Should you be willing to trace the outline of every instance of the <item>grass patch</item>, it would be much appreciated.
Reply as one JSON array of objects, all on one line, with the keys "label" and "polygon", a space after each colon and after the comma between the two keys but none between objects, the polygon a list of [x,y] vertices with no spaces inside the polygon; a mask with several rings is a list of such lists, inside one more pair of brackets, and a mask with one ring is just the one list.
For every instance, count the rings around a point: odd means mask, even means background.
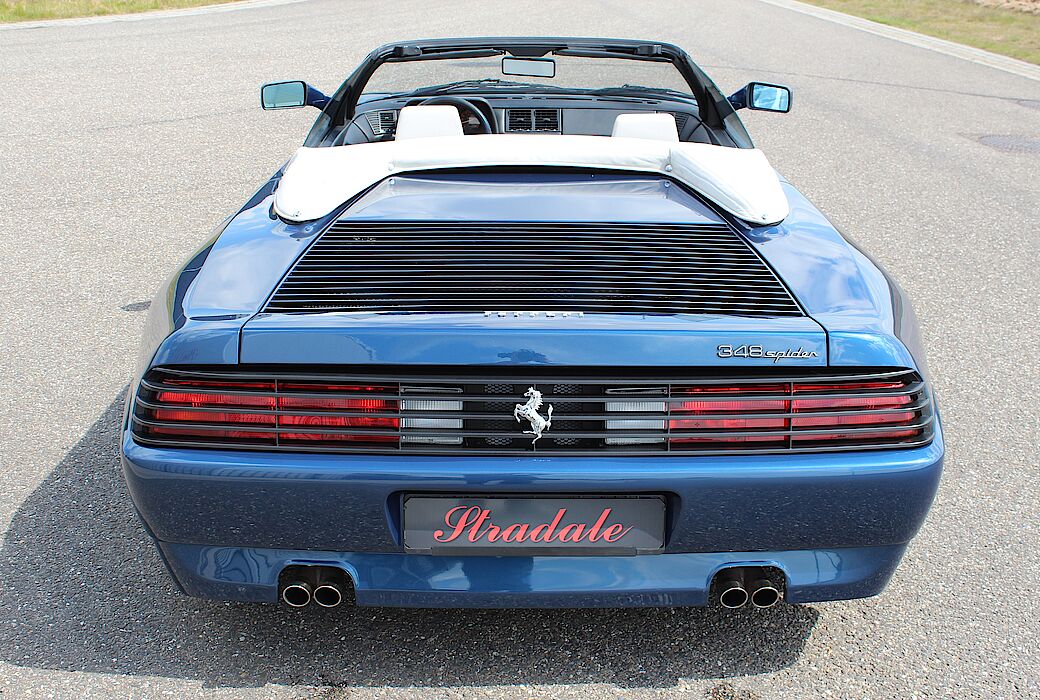
[{"label": "grass patch", "polygon": [[132,13],[163,9],[186,8],[227,2],[230,0],[0,0],[0,22],[11,22]]},{"label": "grass patch", "polygon": [[885,24],[960,43],[1040,65],[1040,15],[996,7],[988,7],[965,0],[805,0],[810,3]]}]

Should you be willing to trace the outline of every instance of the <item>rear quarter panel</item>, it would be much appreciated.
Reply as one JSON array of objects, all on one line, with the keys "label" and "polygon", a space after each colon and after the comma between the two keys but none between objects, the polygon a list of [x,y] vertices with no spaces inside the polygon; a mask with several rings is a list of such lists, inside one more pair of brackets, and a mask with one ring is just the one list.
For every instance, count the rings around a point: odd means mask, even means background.
[{"label": "rear quarter panel", "polygon": [[791,183],[783,182],[791,208],[790,215],[778,225],[750,230],[746,235],[789,286],[810,316],[823,326],[828,335],[829,364],[837,366],[901,366],[915,368],[926,375],[926,363],[915,314],[908,298],[898,285],[879,265],[850,242]]}]

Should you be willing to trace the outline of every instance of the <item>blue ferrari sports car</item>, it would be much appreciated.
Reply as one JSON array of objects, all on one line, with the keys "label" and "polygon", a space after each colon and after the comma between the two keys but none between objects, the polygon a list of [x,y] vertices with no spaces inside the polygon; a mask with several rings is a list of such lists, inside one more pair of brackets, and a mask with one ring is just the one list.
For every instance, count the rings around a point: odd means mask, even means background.
[{"label": "blue ferrari sports car", "polygon": [[299,80],[267,84],[260,91],[264,109],[313,107],[321,111],[301,148],[171,277],[152,305],[121,437],[122,461],[134,504],[178,586],[190,596],[332,608],[342,604],[428,607],[681,606],[756,607],[872,596],[882,591],[928,512],[940,478],[944,444],[914,314],[900,287],[772,168],[738,119],[738,109],[789,112],[792,92],[784,86],[752,82],[727,98],[681,48],[656,41],[545,37],[441,39],[395,43],[374,50],[331,96]]}]

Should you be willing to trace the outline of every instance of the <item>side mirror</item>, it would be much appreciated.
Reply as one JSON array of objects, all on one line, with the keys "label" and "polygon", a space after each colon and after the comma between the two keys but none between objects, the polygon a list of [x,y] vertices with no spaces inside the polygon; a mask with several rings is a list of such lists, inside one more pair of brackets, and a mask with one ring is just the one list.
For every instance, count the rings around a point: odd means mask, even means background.
[{"label": "side mirror", "polygon": [[301,81],[283,81],[285,82],[270,83],[263,85],[261,89],[261,105],[264,110],[270,110],[287,109],[311,106],[321,109],[328,103],[330,98],[318,90]]},{"label": "side mirror", "polygon": [[285,82],[271,83],[263,85],[261,89],[261,105],[264,110],[270,110],[296,108],[306,106],[306,99],[307,85],[302,81],[287,81]]},{"label": "side mirror", "polygon": [[786,113],[790,111],[792,96],[791,90],[785,86],[756,82],[751,82],[729,97],[728,101],[737,109],[747,108],[753,110]]}]

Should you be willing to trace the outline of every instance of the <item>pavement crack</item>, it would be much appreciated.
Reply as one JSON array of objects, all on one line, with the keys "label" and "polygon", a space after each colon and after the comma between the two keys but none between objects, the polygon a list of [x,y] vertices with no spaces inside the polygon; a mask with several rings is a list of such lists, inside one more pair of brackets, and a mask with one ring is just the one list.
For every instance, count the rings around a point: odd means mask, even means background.
[{"label": "pavement crack", "polygon": [[254,112],[253,108],[243,109],[198,114],[175,118],[151,120],[98,127],[84,131],[95,133],[123,129],[130,129],[140,127],[167,124],[180,123],[216,117],[225,117],[248,112]]}]

